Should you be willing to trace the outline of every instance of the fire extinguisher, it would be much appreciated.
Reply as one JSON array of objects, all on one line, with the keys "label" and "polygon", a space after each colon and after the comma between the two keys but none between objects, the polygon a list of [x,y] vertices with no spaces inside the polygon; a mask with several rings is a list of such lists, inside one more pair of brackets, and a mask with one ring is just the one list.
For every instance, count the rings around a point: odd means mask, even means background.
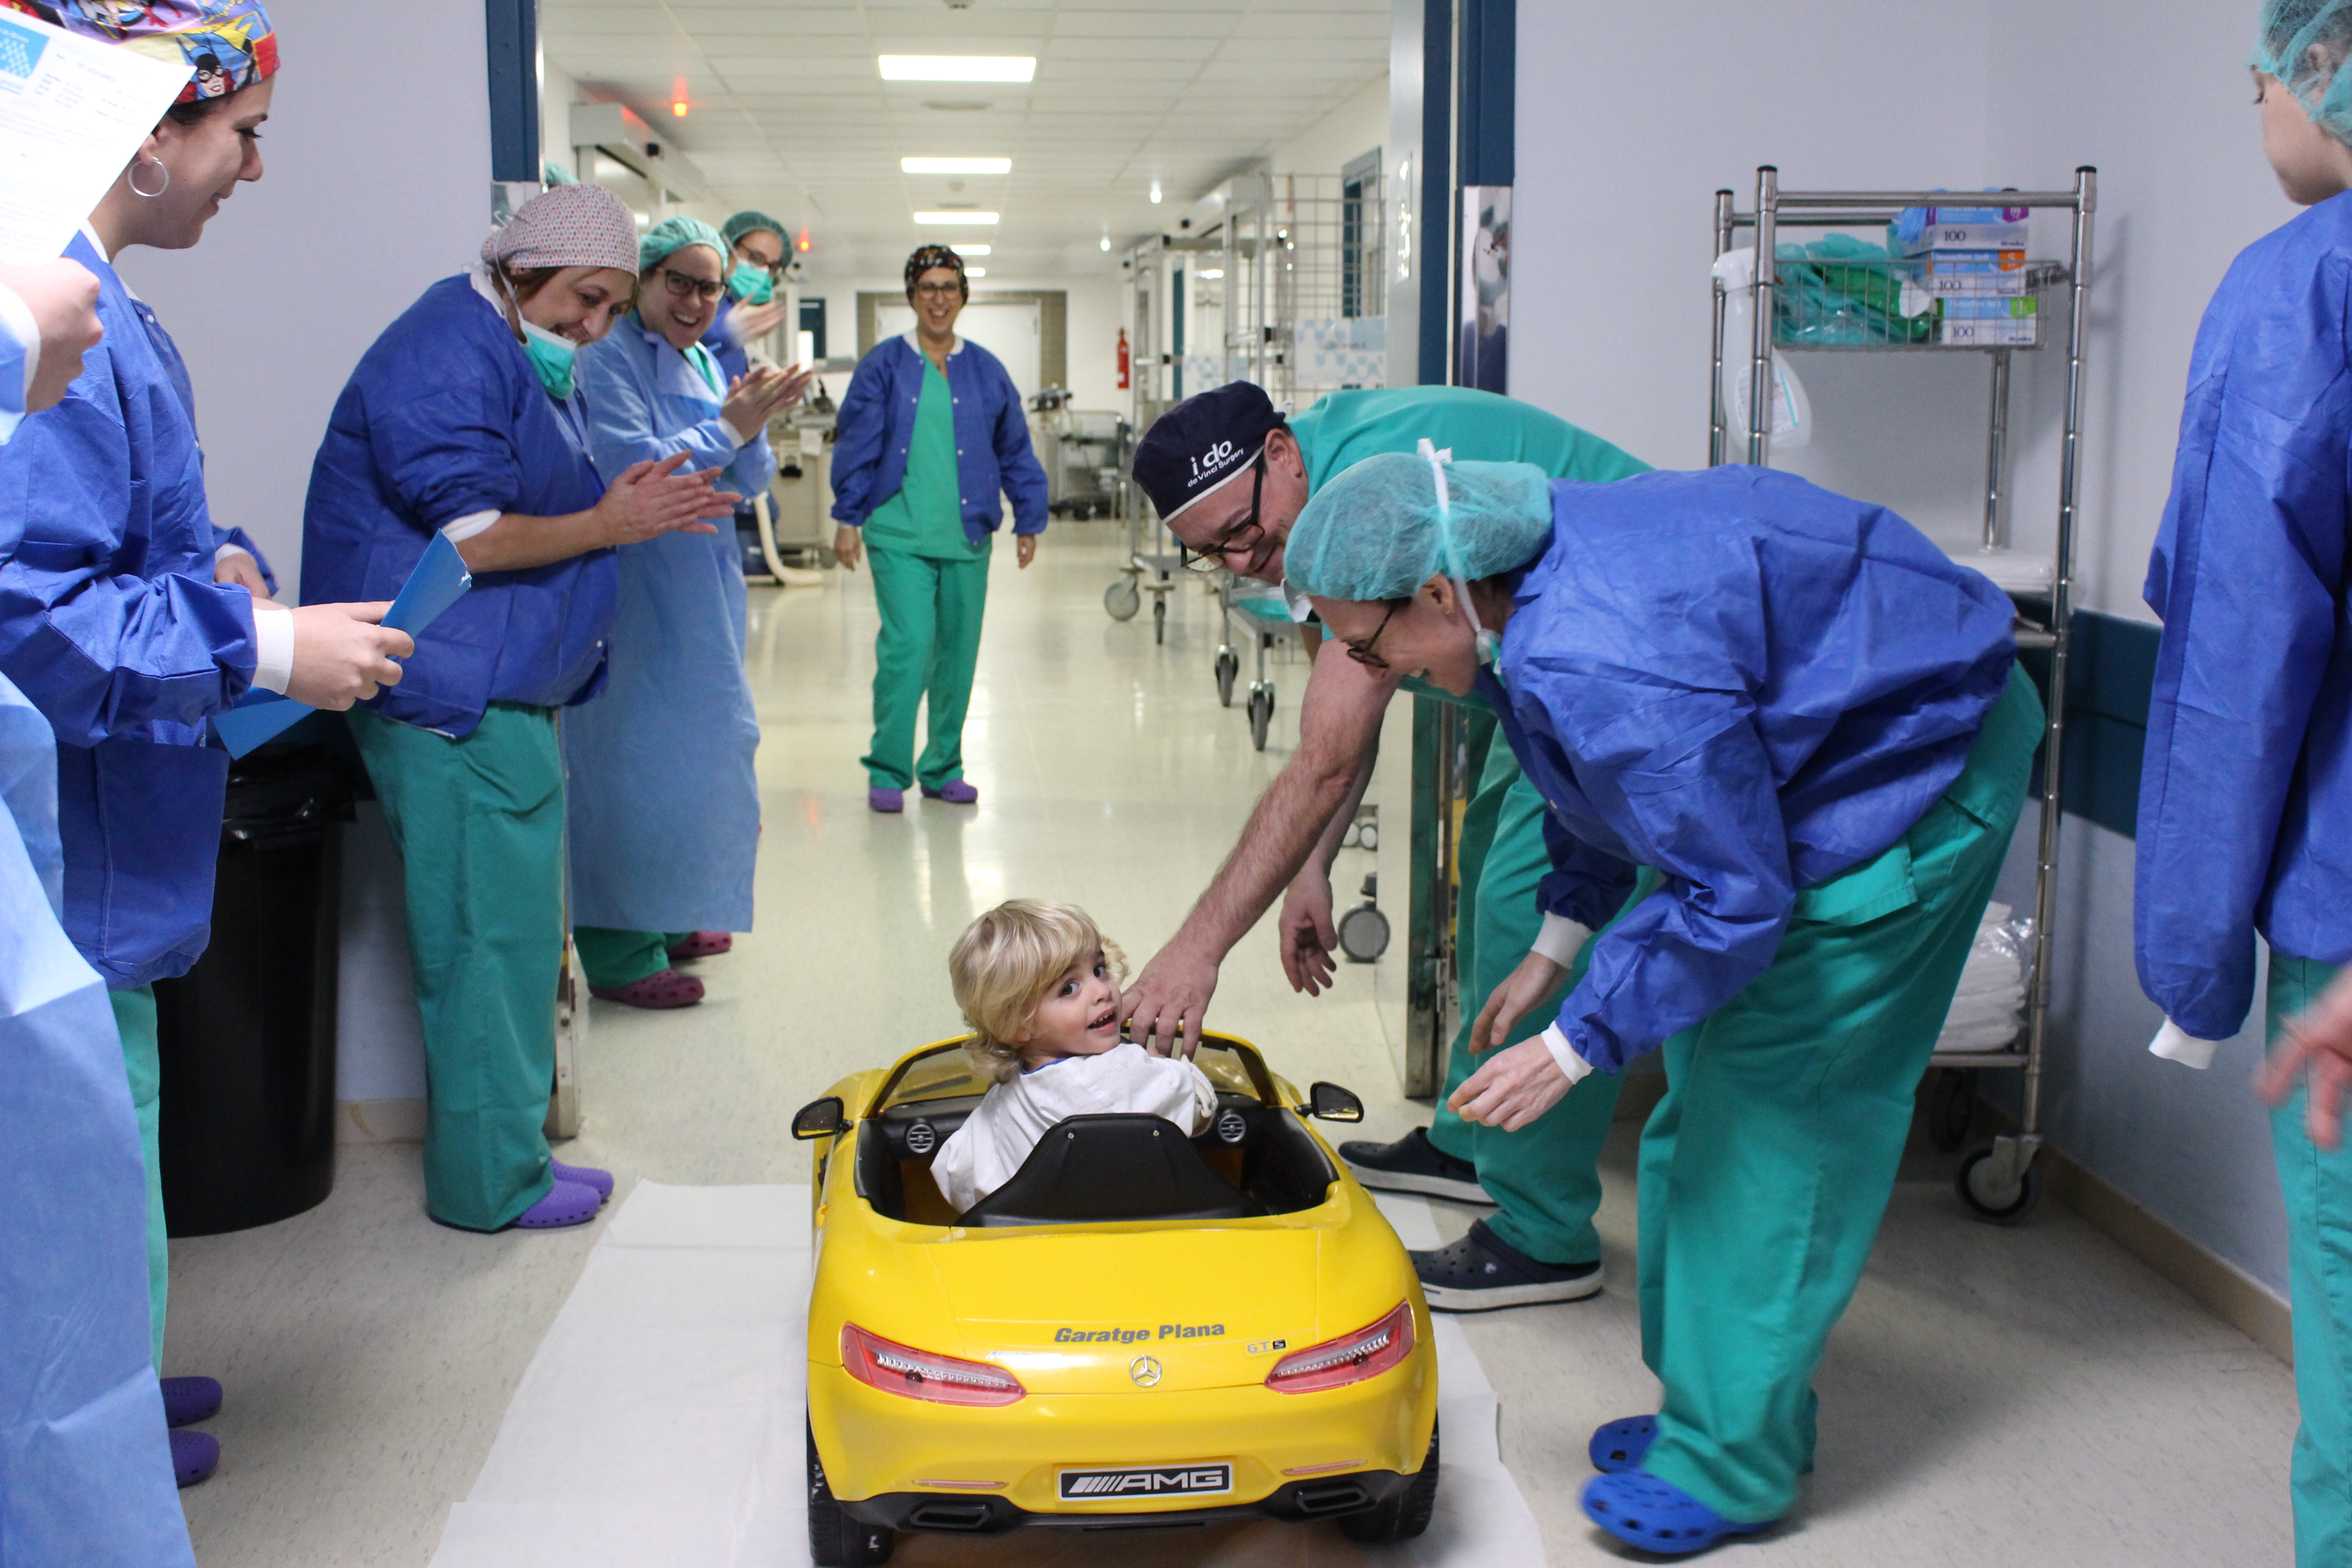
[{"label": "fire extinguisher", "polygon": [[1118,331],[1117,355],[1118,372],[1118,389],[1122,390],[1130,390],[1130,352],[1126,333],[1123,328]]}]

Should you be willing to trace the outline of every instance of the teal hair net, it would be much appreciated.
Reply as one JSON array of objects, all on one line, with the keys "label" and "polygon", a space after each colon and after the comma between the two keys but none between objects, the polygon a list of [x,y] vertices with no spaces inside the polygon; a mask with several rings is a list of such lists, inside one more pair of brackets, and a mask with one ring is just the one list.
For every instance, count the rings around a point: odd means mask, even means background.
[{"label": "teal hair net", "polygon": [[1542,468],[1531,464],[1465,461],[1446,464],[1447,521],[1441,522],[1432,464],[1426,457],[1390,453],[1356,463],[1316,491],[1295,522],[1286,546],[1284,574],[1295,588],[1328,599],[1372,603],[1408,597],[1433,575],[1447,575],[1472,582],[1522,567],[1540,553],[1552,531],[1550,479]]},{"label": "teal hair net", "polygon": [[745,235],[756,231],[764,231],[775,234],[784,244],[786,258],[791,256],[791,231],[779,220],[757,210],[746,210],[733,215],[722,227],[724,240],[730,246]]},{"label": "teal hair net", "polygon": [[2341,142],[2352,145],[2352,74],[2339,70],[2352,50],[2352,0],[2265,0],[2257,43],[2249,63],[2255,69],[2278,79],[2304,107],[2312,120]]},{"label": "teal hair net", "polygon": [[646,271],[677,250],[699,244],[710,247],[723,265],[730,253],[729,244],[713,226],[699,219],[681,216],[666,219],[648,229],[639,241],[639,272]]}]

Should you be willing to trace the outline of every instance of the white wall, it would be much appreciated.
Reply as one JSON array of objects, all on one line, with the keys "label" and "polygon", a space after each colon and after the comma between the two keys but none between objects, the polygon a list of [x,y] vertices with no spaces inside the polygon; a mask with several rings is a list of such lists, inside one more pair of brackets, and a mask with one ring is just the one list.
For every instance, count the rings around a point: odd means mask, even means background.
[{"label": "white wall", "polygon": [[[1775,163],[1787,188],[2068,186],[2080,163],[2101,170],[2077,576],[2083,606],[2145,619],[2137,592],[2167,489],[2189,354],[2202,307],[2235,252],[2292,215],[2263,165],[2244,67],[2252,8],[2154,0],[2124,16],[2098,0],[1811,1],[1742,7],[1723,0],[1674,0],[1636,10],[1547,5],[1519,8],[1512,391],[1666,467],[1706,460],[1711,192],[1727,184],[1750,205],[1756,165]],[[2263,1121],[2244,1083],[2256,1043],[2242,1037],[2210,1074],[2195,1075],[2145,1056],[2158,1016],[2137,992],[2130,953],[2131,845],[2074,816],[2065,825],[2047,1126],[2056,1142],[2168,1222],[2276,1289],[2284,1281],[2284,1239]],[[1782,462],[1832,488],[1891,505],[1948,543],[1970,538],[1980,517],[1987,367],[1976,356],[1796,355],[1815,406],[1815,446]],[[2014,538],[2042,545],[2053,537],[2063,353],[2017,355]],[[1661,37],[1679,38],[1671,92],[1649,68]],[[2034,250],[2063,257],[2063,226],[2037,216]],[[2013,859],[2004,897],[2029,895],[2031,883]]]},{"label": "white wall", "polygon": [[[1117,391],[1116,338],[1126,319],[1122,286],[1116,277],[1054,276],[1010,274],[1001,277],[993,271],[972,283],[975,293],[1001,290],[1061,290],[1066,295],[1066,374],[1076,408],[1125,411],[1130,395]],[[857,351],[857,295],[860,290],[902,296],[903,279],[898,275],[816,274],[802,282],[801,300],[823,298],[827,300],[828,346],[832,357],[854,357]],[[836,400],[847,387],[846,372],[827,374],[828,387]]]},{"label": "white wall", "polygon": [[121,271],[154,307],[187,358],[196,392],[212,509],[220,521],[247,527],[271,557],[289,600],[299,574],[301,516],[310,465],[334,400],[365,347],[426,285],[471,261],[488,226],[489,156],[484,13],[478,0],[404,0],[403,23],[436,41],[432,71],[386,70],[381,15],[335,0],[272,0],[284,63],[264,137],[265,179],[238,189],[193,252],[128,251]]},{"label": "white wall", "polygon": [[[1345,165],[1366,152],[1385,148],[1389,127],[1389,79],[1384,71],[1319,121],[1276,150],[1266,165],[1276,173],[1338,175]],[[1383,153],[1383,174],[1391,171],[1390,162]]]}]

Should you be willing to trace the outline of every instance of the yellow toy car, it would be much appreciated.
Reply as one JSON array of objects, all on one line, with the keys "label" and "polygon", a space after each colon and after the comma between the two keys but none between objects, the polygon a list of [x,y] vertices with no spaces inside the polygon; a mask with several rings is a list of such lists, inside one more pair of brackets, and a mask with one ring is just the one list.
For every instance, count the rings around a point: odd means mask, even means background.
[{"label": "yellow toy car", "polygon": [[985,1092],[953,1038],[845,1080],[794,1117],[794,1136],[815,1141],[815,1261],[807,1352],[809,1524],[814,1563],[852,1565],[886,1563],[900,1530],[987,1535],[1035,1525],[1086,1529],[1194,1525],[1234,1518],[1333,1519],[1349,1538],[1377,1542],[1419,1535],[1430,1521],[1438,1479],[1436,1352],[1418,1279],[1391,1227],[1305,1117],[1360,1121],[1360,1100],[1323,1082],[1303,1098],[1242,1040],[1209,1034],[1194,1058],[1219,1092],[1211,1130],[1192,1139],[1157,1116],[1074,1116],[1052,1127],[1010,1181],[964,1214],[955,1214],[929,1178],[929,1159]]}]

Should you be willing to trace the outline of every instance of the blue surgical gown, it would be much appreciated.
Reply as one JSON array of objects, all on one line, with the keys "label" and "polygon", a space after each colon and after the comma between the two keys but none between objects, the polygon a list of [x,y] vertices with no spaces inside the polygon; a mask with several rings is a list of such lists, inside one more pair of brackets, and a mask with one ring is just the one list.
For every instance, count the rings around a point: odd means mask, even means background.
[{"label": "blue surgical gown", "polygon": [[[674,532],[619,551],[620,595],[605,691],[565,720],[574,923],[634,931],[750,930],[760,814],[754,757],[760,736],[744,666],[746,593],[730,513],[716,514],[719,534]],[[579,376],[591,410],[592,447],[601,470],[615,476],[634,463],[688,452],[690,468],[724,468],[717,486],[751,498],[764,491],[776,468],[763,432],[739,448],[719,416],[722,395],[693,363],[632,315],[580,354]]]},{"label": "blue surgical gown", "polygon": [[4,442],[12,435],[26,414],[26,363],[28,347],[34,346],[21,341],[4,315],[0,317],[0,442]]},{"label": "blue surgical gown", "polygon": [[2280,951],[2336,965],[2352,955],[2352,627],[2347,624],[2347,534],[2352,513],[2352,195],[2318,205],[2246,249],[2233,264],[2208,309],[2195,343],[2170,493],[2143,593],[2164,624],[2150,708],[2137,831],[2136,957],[2142,988],[2187,1033],[2224,1039],[2240,1028],[2252,1001],[2257,930]]},{"label": "blue surgical gown", "polygon": [[[187,414],[192,432],[195,427],[195,405],[193,383],[181,353],[150,305],[133,294],[126,294],[132,310],[145,331],[165,377],[180,399]],[[233,546],[250,553],[273,595],[278,589],[278,581],[265,553],[242,528],[215,525],[215,547]]]},{"label": "blue surgical gown", "polygon": [[0,952],[0,1562],[111,1568],[193,1568],[193,1556],[175,1489],[161,1395],[151,1358],[144,1160],[111,1010],[101,982],[60,928],[62,857],[58,835],[57,770],[48,724],[5,678],[0,678],[0,904],[10,911]]},{"label": "blue surgical gown", "polygon": [[213,584],[215,533],[206,504],[194,426],[119,278],[82,236],[66,252],[99,277],[102,341],[59,405],[26,419],[0,455],[0,667],[52,724],[58,742],[67,931],[85,957],[119,990],[185,973],[207,943],[228,757],[206,742],[205,716],[227,707],[250,686],[256,665],[251,598],[242,587]]},{"label": "blue surgical gown", "polygon": [[[339,395],[314,464],[306,506],[301,596],[305,602],[393,600],[440,528],[483,511],[562,517],[591,509],[604,490],[590,456],[580,396],[561,404],[550,396],[504,318],[464,275],[436,282],[374,342]],[[492,700],[555,708],[583,700],[600,688],[616,590],[614,552],[606,548],[530,570],[478,574],[472,590],[432,625],[404,666],[403,681],[366,705],[389,719],[460,737],[471,733]]]},{"label": "blue surgical gown", "polygon": [[2015,661],[2011,604],[1990,581],[1952,561],[1899,516],[1770,470],[1724,466],[1694,473],[1656,472],[1601,483],[1555,481],[1553,541],[1519,583],[1498,662],[1503,689],[1483,680],[1527,776],[1550,805],[1553,870],[1538,890],[1544,910],[1599,930],[1632,890],[1635,865],[1656,868],[1663,883],[1592,945],[1590,968],[1559,1011],[1560,1029],[1585,1060],[1610,1071],[1712,1014],[1770,965],[1801,893],[1889,849],[1951,785]]}]

